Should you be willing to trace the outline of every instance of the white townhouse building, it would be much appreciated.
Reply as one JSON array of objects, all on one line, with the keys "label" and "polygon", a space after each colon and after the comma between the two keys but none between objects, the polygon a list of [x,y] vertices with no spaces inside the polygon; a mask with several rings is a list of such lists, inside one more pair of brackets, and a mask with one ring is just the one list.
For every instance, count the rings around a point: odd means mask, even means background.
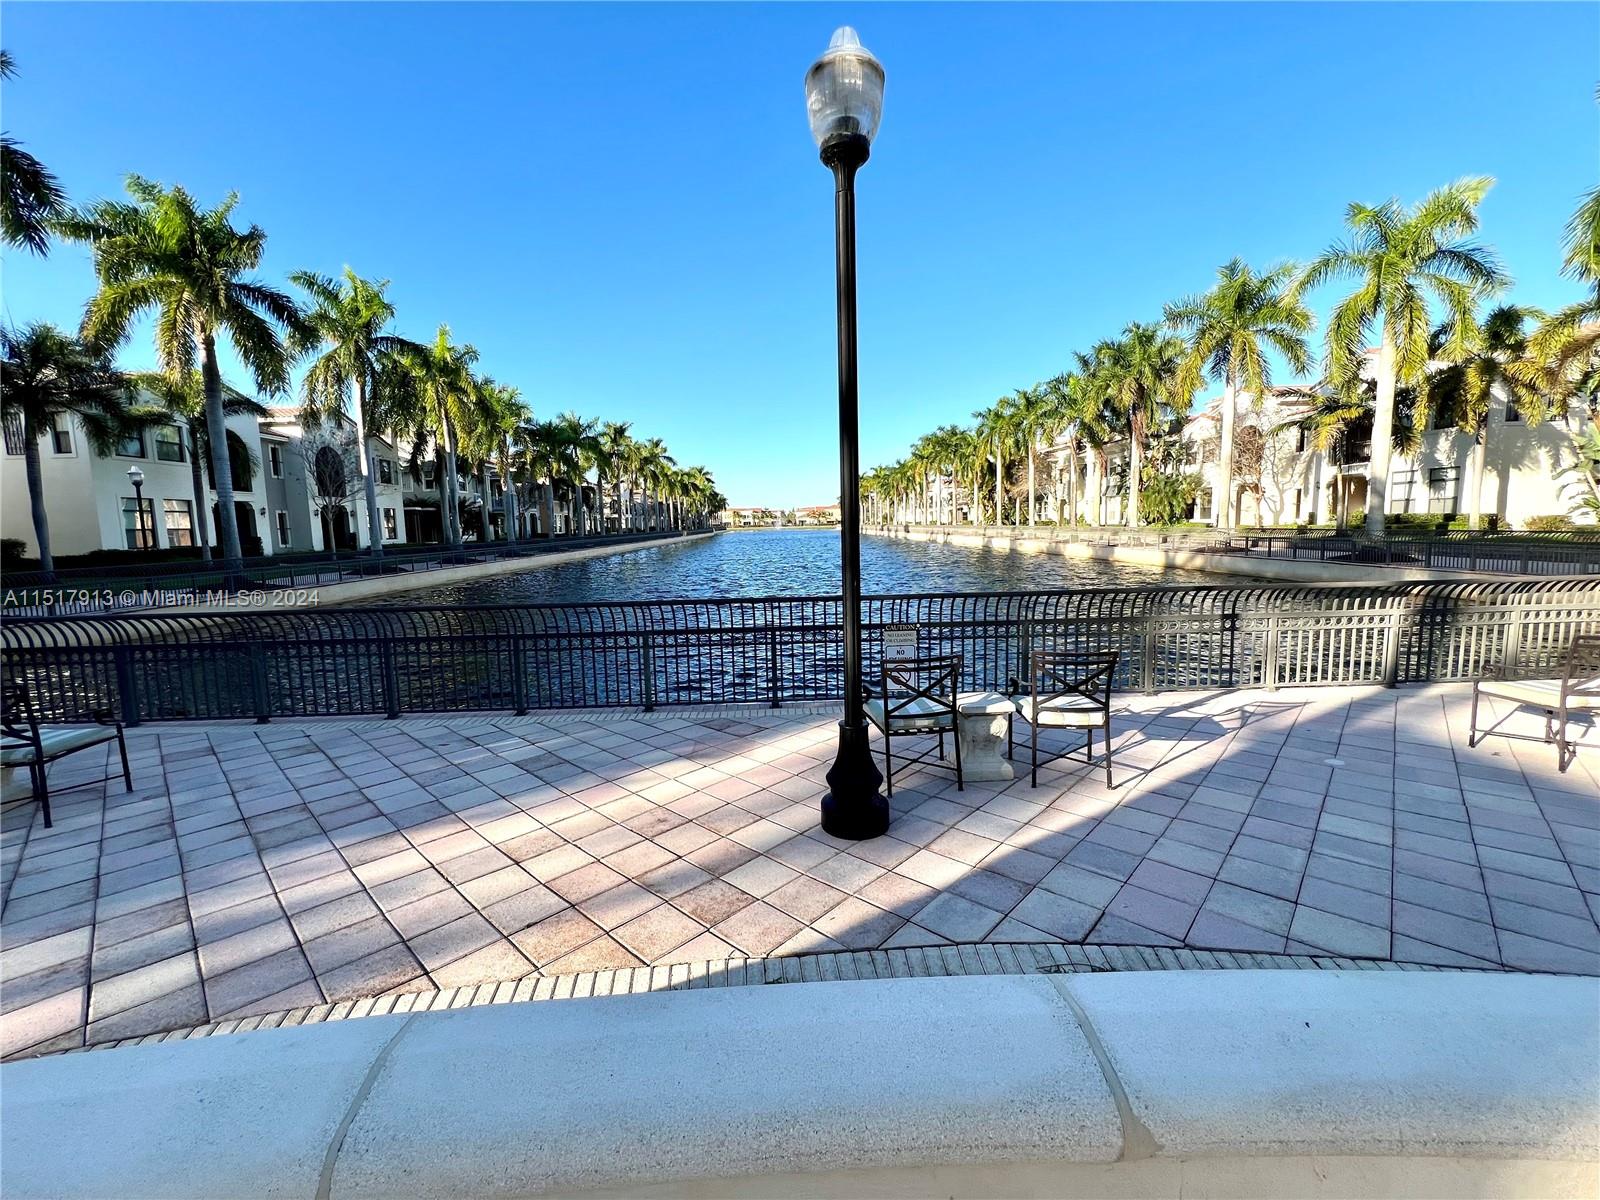
[{"label": "white townhouse building", "polygon": [[[1309,433],[1297,425],[1307,408],[1303,389],[1277,388],[1258,407],[1247,392],[1236,397],[1236,457],[1231,502],[1233,527],[1333,524],[1339,515],[1342,492],[1345,514],[1352,517],[1366,508],[1370,467],[1370,423],[1353,425],[1342,446],[1317,450]],[[1582,525],[1594,518],[1574,512],[1585,486],[1572,470],[1578,460],[1574,440],[1589,420],[1582,404],[1574,404],[1565,415],[1533,424],[1499,391],[1489,411],[1480,495],[1481,513],[1523,529],[1533,517],[1563,515]],[[1472,510],[1473,438],[1455,428],[1448,414],[1440,412],[1412,455],[1393,455],[1386,512],[1465,516]],[[1220,396],[1199,400],[1196,413],[1185,420],[1181,433],[1190,450],[1188,470],[1200,473],[1203,485],[1188,514],[1194,522],[1218,525]],[[1095,524],[1121,524],[1125,501],[1128,448],[1125,439],[1107,446],[1105,470],[1080,456],[1075,484],[1081,517]],[[1039,491],[1042,517],[1053,520],[1069,494],[1067,444],[1059,441],[1041,456]],[[1262,431],[1259,470],[1247,469],[1237,448],[1239,432],[1248,426]],[[957,494],[957,511],[966,512],[965,499]]]},{"label": "white townhouse building", "polygon": [[[61,419],[40,437],[40,465],[53,552],[62,557],[104,549],[179,548],[197,545],[195,522],[194,447],[186,429],[176,424],[151,426],[119,443],[109,455],[95,452],[76,418]],[[227,440],[233,468],[236,513],[243,550],[247,554],[272,554],[276,548],[268,515],[274,503],[272,465],[282,460],[285,448],[263,434],[254,417],[243,415],[227,418]],[[20,422],[4,423],[4,453],[0,458],[0,537],[22,540],[30,557],[38,554],[29,501]],[[200,464],[209,539],[217,543],[216,492],[211,485],[209,463]],[[136,466],[142,473],[143,514],[137,509],[129,470]]]},{"label": "white townhouse building", "polygon": [[[195,518],[194,449],[187,429],[175,424],[151,426],[119,443],[110,454],[95,453],[77,420],[68,418],[40,437],[40,464],[53,553],[60,558],[99,550],[176,549],[198,546]],[[241,547],[246,556],[367,547],[369,539],[365,497],[356,469],[351,422],[343,418],[335,430],[303,428],[296,407],[269,408],[269,416],[231,415],[226,421]],[[38,556],[27,487],[20,423],[7,422],[0,461],[0,537],[22,541],[28,557]],[[368,437],[369,460],[375,464],[379,512],[384,544],[404,542],[419,532],[406,516],[410,481],[403,471],[405,456],[389,438]],[[321,451],[339,460],[323,478],[345,469],[351,477],[338,491],[337,503],[324,503],[330,488],[319,484],[314,458]],[[200,463],[209,543],[218,546],[217,503],[208,461]],[[142,521],[137,510],[129,468],[141,471]],[[424,530],[418,540],[438,540],[438,504],[434,490],[432,538]]]},{"label": "white townhouse building", "polygon": [[[1247,392],[1238,398],[1236,430],[1252,425],[1263,433],[1259,469],[1242,476],[1236,463],[1231,519],[1234,527],[1331,523],[1338,517],[1342,490],[1346,515],[1366,510],[1370,464],[1370,428],[1353,427],[1342,450],[1316,450],[1308,433],[1295,423],[1306,411],[1305,400],[1291,389],[1276,389],[1257,407]],[[1583,408],[1577,404],[1563,417],[1532,424],[1502,393],[1496,395],[1489,411],[1479,501],[1482,513],[1521,529],[1535,516],[1570,515],[1583,484],[1567,471],[1578,461],[1571,436],[1587,422]],[[1473,439],[1440,413],[1413,454],[1392,456],[1386,514],[1467,515],[1472,509]],[[1185,424],[1183,434],[1204,484],[1191,513],[1194,521],[1219,523],[1215,509],[1220,397],[1213,397]]]},{"label": "white townhouse building", "polygon": [[[283,485],[268,511],[275,552],[368,549],[371,540],[364,485],[360,477],[353,422],[347,417],[308,428],[303,424],[298,407],[274,407],[261,422],[261,436],[268,449],[281,446],[281,453],[272,453],[267,472]],[[367,436],[367,460],[373,470],[382,541],[386,546],[407,541],[402,482],[402,460],[393,441],[380,435]]]}]

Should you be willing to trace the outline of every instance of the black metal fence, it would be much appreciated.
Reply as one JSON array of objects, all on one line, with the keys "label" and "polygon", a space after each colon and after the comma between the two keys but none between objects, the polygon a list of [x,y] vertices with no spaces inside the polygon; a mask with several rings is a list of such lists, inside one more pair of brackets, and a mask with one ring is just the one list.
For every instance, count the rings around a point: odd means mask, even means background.
[{"label": "black metal fence", "polygon": [[[165,614],[8,622],[0,633],[0,653],[7,675],[24,678],[43,716],[78,721],[107,709],[126,721],[408,714],[721,703],[780,703],[838,698],[842,691],[841,602],[837,596],[596,604],[345,609],[227,614]],[[876,671],[884,626],[914,623],[924,649],[964,655],[963,689],[1001,689],[1021,675],[1031,646],[1121,651],[1118,688],[1144,690],[1412,682],[1476,678],[1494,667],[1523,675],[1554,674],[1574,634],[1600,631],[1600,578],[1503,582],[1372,585],[1187,587],[1027,593],[875,596],[862,601],[868,678]]]},{"label": "black metal fence", "polygon": [[118,563],[56,571],[53,579],[42,572],[6,571],[0,585],[5,614],[26,616],[87,614],[192,604],[220,594],[254,591],[278,592],[511,559],[533,558],[552,553],[677,539],[686,536],[676,530],[513,541],[468,542],[459,550],[437,546],[419,550],[386,550],[380,557],[367,553],[269,556],[246,559],[243,575],[230,578],[223,563],[179,560],[154,563]]}]

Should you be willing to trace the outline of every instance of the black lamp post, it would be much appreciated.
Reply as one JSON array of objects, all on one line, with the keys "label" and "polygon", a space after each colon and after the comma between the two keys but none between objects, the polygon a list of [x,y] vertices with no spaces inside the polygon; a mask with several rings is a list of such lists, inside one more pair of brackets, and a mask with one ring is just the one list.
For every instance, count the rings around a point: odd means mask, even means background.
[{"label": "black lamp post", "polygon": [[836,186],[836,235],[841,535],[845,700],[836,759],[826,776],[830,791],[821,800],[821,823],[824,831],[842,839],[862,840],[882,835],[889,826],[889,806],[879,791],[883,776],[871,758],[864,712],[860,616],[860,536],[854,178],[858,169],[867,161],[881,113],[884,79],[882,65],[862,46],[854,30],[846,25],[835,32],[826,51],[808,71],[805,82],[810,125],[824,164],[832,170]]},{"label": "black lamp post", "polygon": [[136,542],[136,549],[149,549],[153,538],[147,540],[145,521],[145,512],[142,499],[142,487],[144,480],[144,474],[140,466],[134,465],[129,468],[127,475],[135,492]]}]

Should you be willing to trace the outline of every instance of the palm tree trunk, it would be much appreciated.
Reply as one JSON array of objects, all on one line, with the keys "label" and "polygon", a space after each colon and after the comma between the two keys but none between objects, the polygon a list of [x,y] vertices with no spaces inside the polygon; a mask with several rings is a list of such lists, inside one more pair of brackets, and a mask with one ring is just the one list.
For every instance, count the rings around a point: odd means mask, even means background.
[{"label": "palm tree trunk", "polygon": [[228,449],[220,372],[216,358],[214,339],[210,333],[203,333],[198,338],[212,474],[218,497],[219,536],[229,585],[238,585],[243,583],[243,558],[238,530],[231,465]]},{"label": "palm tree trunk", "polygon": [[369,527],[369,552],[375,557],[381,557],[383,553],[382,527],[377,504],[375,473],[367,440],[365,408],[366,404],[365,380],[357,373],[353,388],[353,419]]},{"label": "palm tree trunk", "polygon": [[452,548],[460,550],[464,540],[460,520],[460,500],[457,457],[452,423],[446,418],[443,423],[445,461],[444,465],[445,483],[443,494],[446,509],[445,518],[445,535]]},{"label": "palm tree trunk", "polygon": [[1126,527],[1133,528],[1139,525],[1139,512],[1143,449],[1143,429],[1136,424],[1130,427],[1130,451],[1129,480],[1127,494],[1127,507],[1123,516],[1123,523]]},{"label": "palm tree trunk", "polygon": [[995,484],[996,526],[1004,524],[1003,509],[1003,453],[998,436],[995,441]]},{"label": "palm tree trunk", "polygon": [[574,536],[581,537],[585,536],[587,531],[587,517],[583,491],[584,478],[582,471],[577,471],[573,480],[574,490],[573,511],[574,517],[573,526]]},{"label": "palm tree trunk", "polygon": [[1392,435],[1396,386],[1396,347],[1386,324],[1380,347],[1377,370],[1374,420],[1368,474],[1365,530],[1370,537],[1382,537],[1384,533],[1392,451]]},{"label": "palm tree trunk", "polygon": [[[1222,402],[1219,438],[1218,484],[1213,500],[1214,526],[1219,529],[1231,529],[1233,525],[1233,447],[1235,432],[1235,387],[1233,374],[1230,368],[1225,384]],[[1259,396],[1254,403],[1260,404]]]},{"label": "palm tree trunk", "polygon": [[1027,525],[1031,528],[1036,524],[1035,458],[1035,444],[1030,440],[1027,450],[1028,456],[1027,462],[1028,482],[1028,516]]},{"label": "palm tree trunk", "polygon": [[1067,460],[1068,475],[1067,482],[1068,486],[1067,507],[1068,523],[1076,528],[1078,513],[1078,487],[1077,453],[1075,447]]},{"label": "palm tree trunk", "polygon": [[981,523],[981,509],[979,473],[973,475],[973,493],[972,508],[970,518],[970,524],[976,526]]},{"label": "palm tree trunk", "polygon": [[518,509],[517,492],[512,470],[506,469],[502,483],[506,509],[506,537],[508,541],[521,539],[520,513]]},{"label": "palm tree trunk", "polygon": [[204,482],[199,442],[195,426],[191,422],[187,426],[190,443],[189,450],[194,506],[193,525],[202,563],[210,559],[209,528],[207,492]]},{"label": "palm tree trunk", "polygon": [[[23,417],[25,472],[29,496],[32,522],[39,551],[40,567],[48,582],[54,582],[54,568],[47,514],[44,503],[42,474],[39,451],[39,433],[29,413],[25,409]],[[140,519],[140,514],[136,514],[136,520]]]},{"label": "palm tree trunk", "polygon": [[615,504],[617,515],[619,534],[626,532],[625,516],[622,497],[623,491],[621,470],[619,470],[613,482]]},{"label": "palm tree trunk", "polygon": [[1482,523],[1482,490],[1485,471],[1487,436],[1487,420],[1485,419],[1476,434],[1469,461],[1469,529],[1480,530]]},{"label": "palm tree trunk", "polygon": [[1089,506],[1090,526],[1095,527],[1101,526],[1104,517],[1103,504],[1103,486],[1102,475],[1105,465],[1101,452],[1097,452],[1090,457],[1088,476],[1088,493],[1086,500]]},{"label": "palm tree trunk", "polygon": [[541,511],[541,534],[546,538],[554,537],[555,507],[553,477],[547,476],[543,483],[543,487]]}]

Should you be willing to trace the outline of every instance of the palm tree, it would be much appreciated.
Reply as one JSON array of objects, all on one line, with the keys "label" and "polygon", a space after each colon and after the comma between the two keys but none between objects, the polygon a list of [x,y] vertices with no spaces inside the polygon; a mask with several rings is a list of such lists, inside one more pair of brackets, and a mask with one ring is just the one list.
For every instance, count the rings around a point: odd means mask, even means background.
[{"label": "palm tree", "polygon": [[1309,266],[1298,287],[1307,288],[1341,276],[1355,279],[1357,289],[1339,302],[1328,322],[1329,375],[1341,386],[1359,376],[1370,331],[1376,323],[1380,334],[1376,369],[1376,401],[1365,527],[1369,536],[1383,535],[1388,494],[1396,389],[1408,385],[1425,395],[1428,384],[1430,296],[1442,306],[1446,323],[1464,324],[1480,296],[1499,290],[1508,282],[1490,250],[1468,239],[1478,228],[1477,209],[1494,180],[1479,176],[1441,187],[1409,210],[1393,198],[1375,207],[1353,202],[1346,211],[1347,239],[1333,245]]},{"label": "palm tree", "polygon": [[1292,287],[1296,268],[1287,263],[1258,275],[1237,257],[1219,269],[1215,286],[1203,295],[1187,298],[1165,308],[1165,320],[1188,339],[1188,352],[1183,365],[1185,386],[1194,393],[1206,375],[1224,383],[1221,411],[1218,476],[1214,511],[1218,528],[1230,528],[1233,523],[1233,450],[1237,394],[1242,390],[1250,394],[1253,408],[1259,413],[1272,380],[1267,349],[1279,353],[1295,373],[1310,371],[1311,359],[1306,337],[1314,322],[1311,314]]},{"label": "palm tree", "polygon": [[[660,501],[660,494],[667,476],[676,465],[664,442],[658,438],[652,438],[640,444],[638,469],[643,489],[646,513],[645,528],[660,527],[664,524]],[[653,491],[656,496],[653,508],[651,499]]]},{"label": "palm tree", "polygon": [[96,453],[109,454],[120,436],[132,425],[126,405],[126,386],[103,352],[43,322],[19,328],[0,328],[0,410],[7,425],[20,425],[31,514],[42,570],[49,581],[55,578],[39,451],[39,439],[61,419],[77,418]]},{"label": "palm tree", "polygon": [[[68,213],[67,196],[53,174],[35,157],[26,151],[8,134],[0,134],[0,236],[11,246],[26,247],[38,256],[47,253],[51,224]],[[15,77],[14,61],[8,52],[0,51],[0,80]]]},{"label": "palm tree", "polygon": [[1057,393],[1046,383],[1027,389],[1019,389],[1014,396],[1015,426],[1026,456],[1028,511],[1027,525],[1034,526],[1037,519],[1036,467],[1039,448],[1052,444],[1060,435],[1066,423],[1066,412]]},{"label": "palm tree", "polygon": [[[465,445],[471,457],[494,467],[500,479],[505,506],[504,539],[510,541],[520,537],[520,515],[518,509],[518,492],[515,475],[519,459],[516,443],[519,432],[532,420],[532,411],[522,399],[518,388],[498,384],[488,377],[476,381],[484,404],[479,420]],[[489,524],[486,516],[484,523],[484,537],[488,540]],[[489,493],[485,487],[485,504]]]},{"label": "palm tree", "polygon": [[454,345],[448,325],[440,324],[433,344],[400,349],[397,356],[408,368],[404,391],[397,385],[394,400],[394,423],[412,430],[414,443],[430,441],[443,449],[444,480],[441,495],[444,535],[449,545],[460,550],[463,540],[460,518],[460,488],[458,470],[458,450],[462,436],[476,427],[483,413],[483,399],[472,371],[479,354],[472,345]]},{"label": "palm tree", "polygon": [[561,469],[561,430],[556,422],[547,420],[528,423],[522,426],[517,435],[518,456],[532,479],[540,480],[540,535],[546,539],[554,537],[554,481]]},{"label": "palm tree", "polygon": [[393,367],[402,355],[419,355],[422,346],[383,331],[394,318],[395,310],[384,294],[389,282],[362,279],[346,266],[342,281],[303,271],[290,274],[290,281],[305,292],[309,303],[305,315],[306,331],[290,342],[297,355],[327,347],[308,367],[302,382],[302,421],[314,425],[344,417],[348,401],[368,516],[370,553],[379,558],[383,552],[383,535],[376,495],[375,475],[367,445],[367,432],[374,416],[392,417],[381,390],[383,381],[395,378]]},{"label": "palm tree", "polygon": [[586,510],[583,493],[586,472],[596,464],[601,448],[595,421],[581,418],[571,411],[558,417],[554,425],[558,440],[558,456],[563,478],[569,482],[573,490],[572,525],[571,536],[584,537],[587,532]]},{"label": "palm tree", "polygon": [[[1078,370],[1057,378],[1046,385],[1051,392],[1068,445],[1068,511],[1070,524],[1077,524],[1083,497],[1078,485],[1078,462],[1081,455],[1086,455],[1096,471],[1087,473],[1086,485],[1095,484],[1094,498],[1099,499],[1098,483],[1104,472],[1107,446],[1113,435],[1105,395],[1093,375],[1093,364],[1088,356],[1077,354]],[[1093,524],[1099,524],[1101,514],[1096,507]]]},{"label": "palm tree", "polygon": [[61,236],[91,245],[100,288],[88,305],[83,324],[85,338],[110,350],[125,340],[139,315],[154,309],[156,355],[163,372],[179,380],[198,367],[202,378],[213,476],[217,492],[221,541],[228,573],[233,580],[242,577],[243,565],[225,424],[224,391],[217,356],[217,339],[226,336],[251,374],[259,392],[280,393],[288,387],[290,359],[280,329],[297,338],[308,330],[295,303],[285,293],[244,275],[259,266],[267,236],[257,225],[240,232],[228,220],[239,199],[231,192],[217,207],[203,211],[186,191],[130,176],[125,184],[133,202],[99,201],[57,222]]},{"label": "palm tree", "polygon": [[[131,414],[142,422],[174,421],[187,432],[194,510],[193,518],[194,532],[202,561],[211,558],[208,517],[208,490],[201,465],[210,457],[203,382],[197,370],[179,379],[159,372],[133,374],[128,381],[138,392],[153,399],[154,405],[136,407]],[[258,420],[271,415],[265,406],[224,383],[223,409],[226,417],[249,416]]]},{"label": "palm tree", "polygon": [[1016,432],[1015,397],[1002,397],[989,408],[972,414],[978,421],[978,435],[994,458],[994,495],[996,524],[1003,524],[1003,495],[1004,461],[1006,450],[1015,441]]},{"label": "palm tree", "polygon": [[601,534],[606,532],[604,514],[604,476],[608,474],[612,480],[619,533],[624,532],[622,494],[622,481],[624,473],[628,470],[632,455],[633,439],[629,436],[632,424],[624,422],[606,422],[599,429],[598,436],[600,449],[599,462],[600,468],[597,478],[597,494],[601,508]]},{"label": "palm tree", "polygon": [[1182,340],[1165,332],[1159,325],[1134,322],[1127,326],[1119,340],[1097,348],[1097,357],[1111,401],[1129,439],[1128,503],[1123,523],[1131,527],[1141,524],[1140,495],[1145,450],[1152,432],[1187,413],[1193,392],[1181,368],[1187,350]]},{"label": "palm tree", "polygon": [[1434,408],[1441,397],[1448,397],[1458,429],[1474,438],[1467,483],[1470,529],[1479,529],[1482,522],[1482,488],[1486,460],[1488,416],[1494,393],[1497,389],[1532,421],[1540,421],[1546,416],[1542,391],[1507,369],[1526,355],[1529,340],[1524,326],[1542,316],[1536,309],[1504,304],[1490,311],[1481,322],[1473,321],[1461,329],[1440,328],[1433,339],[1439,356],[1450,364],[1430,382],[1429,397]]}]

